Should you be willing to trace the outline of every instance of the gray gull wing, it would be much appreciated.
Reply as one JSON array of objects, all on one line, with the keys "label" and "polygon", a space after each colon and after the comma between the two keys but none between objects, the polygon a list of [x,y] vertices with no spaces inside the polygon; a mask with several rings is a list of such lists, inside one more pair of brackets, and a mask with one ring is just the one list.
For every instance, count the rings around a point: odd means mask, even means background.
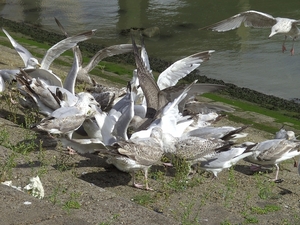
[{"label": "gray gull wing", "polygon": [[146,100],[147,104],[147,108],[146,117],[149,118],[153,118],[157,112],[161,107],[159,106],[162,106],[166,104],[166,100],[163,95],[159,95],[160,90],[152,75],[148,69],[146,67],[138,51],[138,49],[135,42],[133,38],[132,37],[133,49],[134,54],[137,70],[137,74],[139,81],[139,83],[144,93]]},{"label": "gray gull wing", "polygon": [[11,37],[7,31],[3,28],[2,29],[3,31],[6,35],[15,49],[22,59],[23,61],[25,66],[27,66],[28,60],[33,57],[31,53],[24,47],[21,45]]},{"label": "gray gull wing", "polygon": [[77,45],[77,43],[91,38],[94,35],[95,31],[96,30],[93,30],[69,37],[66,38],[54,45],[49,49],[48,50],[42,60],[41,64],[41,68],[45,69],[49,69],[50,66],[53,61],[64,52],[67,50],[72,48]]},{"label": "gray gull wing", "polygon": [[110,57],[115,55],[127,53],[132,51],[132,44],[119,44],[121,45],[116,45],[110,46],[100,50],[93,56],[88,64],[83,68],[88,72],[89,72],[94,69],[95,66],[102,60],[107,57]]},{"label": "gray gull wing", "polygon": [[65,36],[66,37],[68,37],[69,36],[65,29],[58,19],[55,17],[54,18],[56,23],[62,32]]},{"label": "gray gull wing", "polygon": [[74,46],[73,51],[74,55],[74,59],[72,65],[72,66],[63,84],[63,87],[67,90],[71,92],[73,94],[75,94],[75,87],[76,79],[80,66],[81,50],[80,52],[79,46]]},{"label": "gray gull wing", "polygon": [[61,79],[56,75],[50,71],[45,69],[38,68],[36,69],[26,69],[25,72],[30,76],[37,79],[38,78],[42,80],[49,85],[52,85],[60,87],[64,86],[62,84],[62,83]]},{"label": "gray gull wing", "polygon": [[277,22],[276,18],[268,14],[252,10],[248,11],[246,11],[238,14],[229,18],[216,23],[200,29],[210,29],[214,31],[223,32],[235,29],[239,27],[243,22],[246,27],[263,28],[269,28],[275,25]]}]

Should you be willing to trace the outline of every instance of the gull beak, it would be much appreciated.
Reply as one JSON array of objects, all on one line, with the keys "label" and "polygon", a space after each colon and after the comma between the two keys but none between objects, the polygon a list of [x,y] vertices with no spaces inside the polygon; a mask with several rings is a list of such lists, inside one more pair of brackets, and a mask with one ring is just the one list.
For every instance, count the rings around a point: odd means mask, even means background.
[{"label": "gull beak", "polygon": [[36,64],[40,69],[41,65],[40,63],[39,63]]},{"label": "gull beak", "polygon": [[272,31],[268,38],[270,39],[270,38],[276,34],[277,33]]}]

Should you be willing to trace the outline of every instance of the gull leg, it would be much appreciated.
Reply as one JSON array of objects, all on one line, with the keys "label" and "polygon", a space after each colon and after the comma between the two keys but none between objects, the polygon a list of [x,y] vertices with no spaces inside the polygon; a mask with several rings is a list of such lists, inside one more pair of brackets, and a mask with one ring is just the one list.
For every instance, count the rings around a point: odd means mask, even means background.
[{"label": "gull leg", "polygon": [[278,179],[279,170],[279,166],[276,164],[275,163],[276,169],[277,167],[275,179],[273,181],[276,183],[281,183],[285,180],[281,179]]},{"label": "gull leg", "polygon": [[285,34],[285,38],[282,45],[282,52],[284,53],[286,50],[285,44],[287,37]]},{"label": "gull leg", "polygon": [[293,157],[294,163],[294,167],[298,167],[298,162],[297,162],[295,157]]},{"label": "gull leg", "polygon": [[171,163],[163,163],[164,166],[169,167],[173,167],[173,164]]},{"label": "gull leg", "polygon": [[217,180],[218,180],[217,173],[215,172],[213,172],[213,174],[211,178],[210,182]]},{"label": "gull leg", "polygon": [[294,42],[295,38],[293,38],[293,41],[291,51],[290,49],[291,55],[294,55]]},{"label": "gull leg", "polygon": [[146,191],[147,190],[153,191],[153,189],[148,186],[148,169],[146,169],[144,173],[145,179],[146,186],[145,184]]},{"label": "gull leg", "polygon": [[275,163],[276,171],[275,180],[278,180],[279,168],[280,167],[276,164]]},{"label": "gull leg", "polygon": [[195,167],[194,169],[192,166],[191,166],[189,166],[189,170],[187,175],[187,179],[192,179],[196,173],[197,172]]},{"label": "gull leg", "polygon": [[8,94],[10,98],[11,103],[14,104],[14,105],[18,103],[18,102],[15,101],[12,97],[11,92],[8,92]]},{"label": "gull leg", "polygon": [[279,166],[276,164],[275,163],[276,168],[276,172],[275,179],[272,180],[276,183],[282,183],[283,181],[283,179],[278,179],[279,170]]}]

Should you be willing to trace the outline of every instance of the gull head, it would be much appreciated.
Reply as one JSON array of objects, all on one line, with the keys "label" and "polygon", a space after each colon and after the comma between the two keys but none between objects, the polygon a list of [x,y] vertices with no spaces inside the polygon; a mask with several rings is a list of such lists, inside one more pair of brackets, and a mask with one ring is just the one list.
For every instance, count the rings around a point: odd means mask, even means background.
[{"label": "gull head", "polygon": [[87,118],[89,118],[93,117],[96,113],[100,111],[99,107],[94,104],[89,104],[88,107],[88,109],[86,113]]},{"label": "gull head", "polygon": [[296,140],[295,132],[293,131],[288,131],[286,132],[287,138],[287,140]]},{"label": "gull head", "polygon": [[28,69],[31,68],[29,69],[34,68],[34,70],[37,66],[40,67],[41,67],[41,66],[37,59],[35,58],[29,58],[27,62],[27,64],[26,68]]},{"label": "gull head", "polygon": [[269,38],[270,38],[276,34],[279,33],[283,34],[287,34],[290,33],[290,32],[292,28],[292,24],[293,20],[286,18],[277,18],[277,23],[271,28],[271,32],[269,36]]},{"label": "gull head", "polygon": [[80,107],[81,106],[94,105],[98,107],[100,107],[100,105],[90,93],[85,92],[81,92],[77,94],[78,100],[76,104],[76,105]]},{"label": "gull head", "polygon": [[276,25],[272,27],[271,32],[268,38],[270,38],[276,34],[279,33],[279,29],[275,27]]}]

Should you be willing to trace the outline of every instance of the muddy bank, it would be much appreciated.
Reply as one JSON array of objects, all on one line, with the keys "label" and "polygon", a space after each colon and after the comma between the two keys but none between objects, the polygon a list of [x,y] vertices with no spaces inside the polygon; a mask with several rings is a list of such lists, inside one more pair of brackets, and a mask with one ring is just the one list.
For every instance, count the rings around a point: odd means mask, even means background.
[{"label": "muddy bank", "polygon": [[[293,100],[287,100],[274,96],[265,94],[246,88],[239,87],[233,84],[226,83],[221,80],[212,79],[205,76],[201,76],[200,71],[195,71],[185,78],[186,80],[191,81],[197,79],[201,82],[210,83],[223,84],[229,87],[221,93],[231,97],[240,99],[255,103],[265,108],[273,110],[285,110],[293,112],[300,113],[300,104]],[[30,37],[38,42],[46,43],[53,45],[65,37],[61,34],[54,33],[44,30],[39,27],[29,24],[16,22],[2,18],[0,18],[1,27],[9,28],[11,31],[18,32]],[[88,41],[86,42],[82,42],[80,45],[84,55],[89,56],[94,55],[97,51],[105,46]],[[167,67],[173,63],[156,58],[150,58],[150,63],[153,70],[159,72],[163,71]],[[109,61],[119,63],[126,63],[134,65],[134,60],[133,55],[129,53],[130,54],[124,54],[107,58],[106,61]],[[295,115],[296,118],[300,118],[300,115]]]}]

